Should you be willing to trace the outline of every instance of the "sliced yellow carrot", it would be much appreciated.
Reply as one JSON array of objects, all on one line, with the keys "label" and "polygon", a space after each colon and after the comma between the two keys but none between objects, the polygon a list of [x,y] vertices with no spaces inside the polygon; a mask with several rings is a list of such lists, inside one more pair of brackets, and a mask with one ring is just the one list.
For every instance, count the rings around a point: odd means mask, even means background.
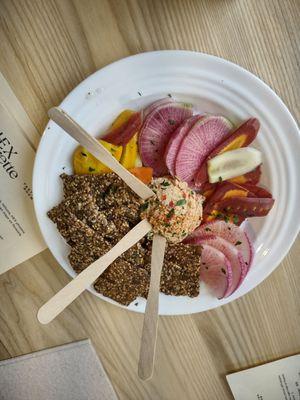
[{"label": "sliced yellow carrot", "polygon": [[[107,166],[102,163],[97,159],[83,147],[79,146],[75,151],[73,157],[73,163],[74,173],[79,175],[86,174],[98,174],[110,172],[110,170]],[[119,162],[122,154],[122,146],[116,146],[106,142],[102,140],[100,142]]]},{"label": "sliced yellow carrot", "polygon": [[123,150],[120,162],[126,169],[134,168],[136,164],[137,155],[138,151],[138,134],[136,133],[130,140],[127,144],[123,149]]}]

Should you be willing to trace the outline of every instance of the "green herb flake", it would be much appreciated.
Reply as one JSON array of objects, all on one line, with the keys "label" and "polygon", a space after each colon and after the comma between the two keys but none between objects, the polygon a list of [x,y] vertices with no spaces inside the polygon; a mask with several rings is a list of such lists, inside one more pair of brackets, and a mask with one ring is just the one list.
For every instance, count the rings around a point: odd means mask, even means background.
[{"label": "green herb flake", "polygon": [[233,220],[234,224],[238,225],[239,221],[239,217],[236,215],[234,215]]},{"label": "green herb flake", "polygon": [[224,268],[221,268],[222,273],[226,275],[226,272]]},{"label": "green herb flake", "polygon": [[211,231],[211,230],[208,226],[207,228],[206,226],[205,231]]},{"label": "green herb flake", "polygon": [[150,143],[154,146],[156,143],[152,140],[150,140]]},{"label": "green herb flake", "polygon": [[165,216],[169,219],[173,216],[175,212],[174,208],[173,208],[168,212],[169,213]]},{"label": "green herb flake", "polygon": [[139,96],[142,96],[142,93],[139,91],[137,92]]},{"label": "green herb flake", "polygon": [[168,95],[168,97],[172,98],[172,96],[169,92]]},{"label": "green herb flake", "polygon": [[224,181],[223,180],[221,176],[219,176],[218,181],[220,182]]},{"label": "green herb flake", "polygon": [[227,224],[229,221],[229,217],[226,215],[225,214],[224,220]]},{"label": "green herb flake", "polygon": [[176,123],[176,121],[172,119],[168,119],[168,123],[171,125],[175,125]]},{"label": "green herb flake", "polygon": [[184,206],[182,205],[186,204],[186,200],[185,199],[181,199],[176,202],[176,206]]},{"label": "green herb flake", "polygon": [[95,171],[95,168],[89,167],[89,172],[91,172]]},{"label": "green herb flake", "polygon": [[243,243],[241,241],[237,241],[235,244],[235,246],[237,246]]},{"label": "green herb flake", "polygon": [[148,208],[149,204],[148,202],[143,202],[145,203],[141,204],[140,209],[141,212],[146,210]]},{"label": "green herb flake", "polygon": [[163,181],[161,185],[162,186],[166,187],[169,186],[170,186],[170,182],[166,181]]},{"label": "green herb flake", "polygon": [[87,157],[87,154],[83,152],[81,152],[81,155],[85,157]]}]

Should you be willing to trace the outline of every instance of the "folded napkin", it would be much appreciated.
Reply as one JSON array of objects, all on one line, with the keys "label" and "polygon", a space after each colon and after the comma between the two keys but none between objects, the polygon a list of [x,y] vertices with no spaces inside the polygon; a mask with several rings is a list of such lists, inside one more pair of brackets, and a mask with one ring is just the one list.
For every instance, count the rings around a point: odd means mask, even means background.
[{"label": "folded napkin", "polygon": [[104,400],[117,400],[117,396],[89,339],[45,350],[14,358],[0,362],[0,400],[95,400],[99,399]]}]

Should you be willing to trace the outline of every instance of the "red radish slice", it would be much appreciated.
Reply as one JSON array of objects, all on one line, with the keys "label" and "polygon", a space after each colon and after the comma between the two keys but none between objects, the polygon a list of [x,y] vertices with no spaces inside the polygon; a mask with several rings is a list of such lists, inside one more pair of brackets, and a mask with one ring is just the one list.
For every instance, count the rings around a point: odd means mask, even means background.
[{"label": "red radish slice", "polygon": [[102,139],[109,143],[113,144],[117,146],[125,146],[136,133],[138,132],[142,125],[142,117],[140,112],[136,112],[131,115],[127,122],[126,122],[117,128],[112,128]]},{"label": "red radish slice", "polygon": [[179,149],[176,160],[176,174],[180,179],[193,185],[195,176],[200,167],[212,150],[227,137],[233,125],[224,117],[220,116],[206,116],[196,123],[186,136],[184,138]]},{"label": "red radish slice", "polygon": [[166,98],[160,99],[152,103],[143,109],[145,110],[142,111],[143,116],[143,120],[144,119],[153,111],[160,106],[167,104],[171,104],[175,101],[172,98],[168,97]]},{"label": "red radish slice", "polygon": [[199,115],[195,115],[183,122],[172,135],[169,141],[165,151],[165,161],[169,171],[172,176],[175,176],[175,169],[176,157],[182,141],[183,139],[196,122],[202,117]]},{"label": "red radish slice", "polygon": [[206,244],[211,246],[222,252],[229,261],[231,265],[232,269],[232,283],[226,292],[224,297],[231,295],[240,285],[243,281],[246,275],[248,269],[246,265],[241,252],[233,245],[223,238],[211,235],[213,236],[201,238],[200,237],[191,239],[190,244],[194,244],[201,245]]},{"label": "red radish slice", "polygon": [[201,237],[207,237],[213,235],[221,237],[237,247],[236,248],[242,253],[245,262],[249,270],[252,261],[253,255],[253,247],[247,234],[239,227],[234,224],[223,221],[214,221],[202,225],[198,228],[187,238],[196,236]]},{"label": "red radish slice", "polygon": [[152,167],[154,176],[162,176],[167,174],[168,170],[164,158],[165,148],[170,138],[173,133],[183,121],[192,116],[192,108],[183,103],[172,102],[171,104],[169,103],[161,105],[154,109],[147,117],[140,132],[139,141],[139,149],[142,161],[144,166]]},{"label": "red radish slice", "polygon": [[249,145],[256,138],[260,125],[258,119],[254,118],[250,118],[244,123],[240,126],[226,139],[210,153],[206,160],[201,166],[197,173],[195,181],[196,183],[196,187],[201,187],[201,185],[208,181],[207,165],[207,161],[215,156],[224,152],[238,148],[245,147]]},{"label": "red radish slice", "polygon": [[211,292],[215,296],[219,299],[222,299],[228,291],[232,284],[232,271],[231,264],[222,252],[211,246],[206,244],[202,244],[200,278],[208,287]]}]

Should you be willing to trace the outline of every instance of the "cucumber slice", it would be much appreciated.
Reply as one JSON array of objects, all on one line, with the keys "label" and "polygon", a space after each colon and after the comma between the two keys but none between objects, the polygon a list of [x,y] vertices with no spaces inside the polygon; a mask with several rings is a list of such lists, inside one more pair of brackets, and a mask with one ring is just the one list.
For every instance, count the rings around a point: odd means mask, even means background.
[{"label": "cucumber slice", "polygon": [[250,147],[246,147],[222,153],[213,158],[208,161],[208,170],[209,182],[212,183],[229,179],[245,174],[251,171],[255,168],[262,163],[262,153],[258,150]]}]

